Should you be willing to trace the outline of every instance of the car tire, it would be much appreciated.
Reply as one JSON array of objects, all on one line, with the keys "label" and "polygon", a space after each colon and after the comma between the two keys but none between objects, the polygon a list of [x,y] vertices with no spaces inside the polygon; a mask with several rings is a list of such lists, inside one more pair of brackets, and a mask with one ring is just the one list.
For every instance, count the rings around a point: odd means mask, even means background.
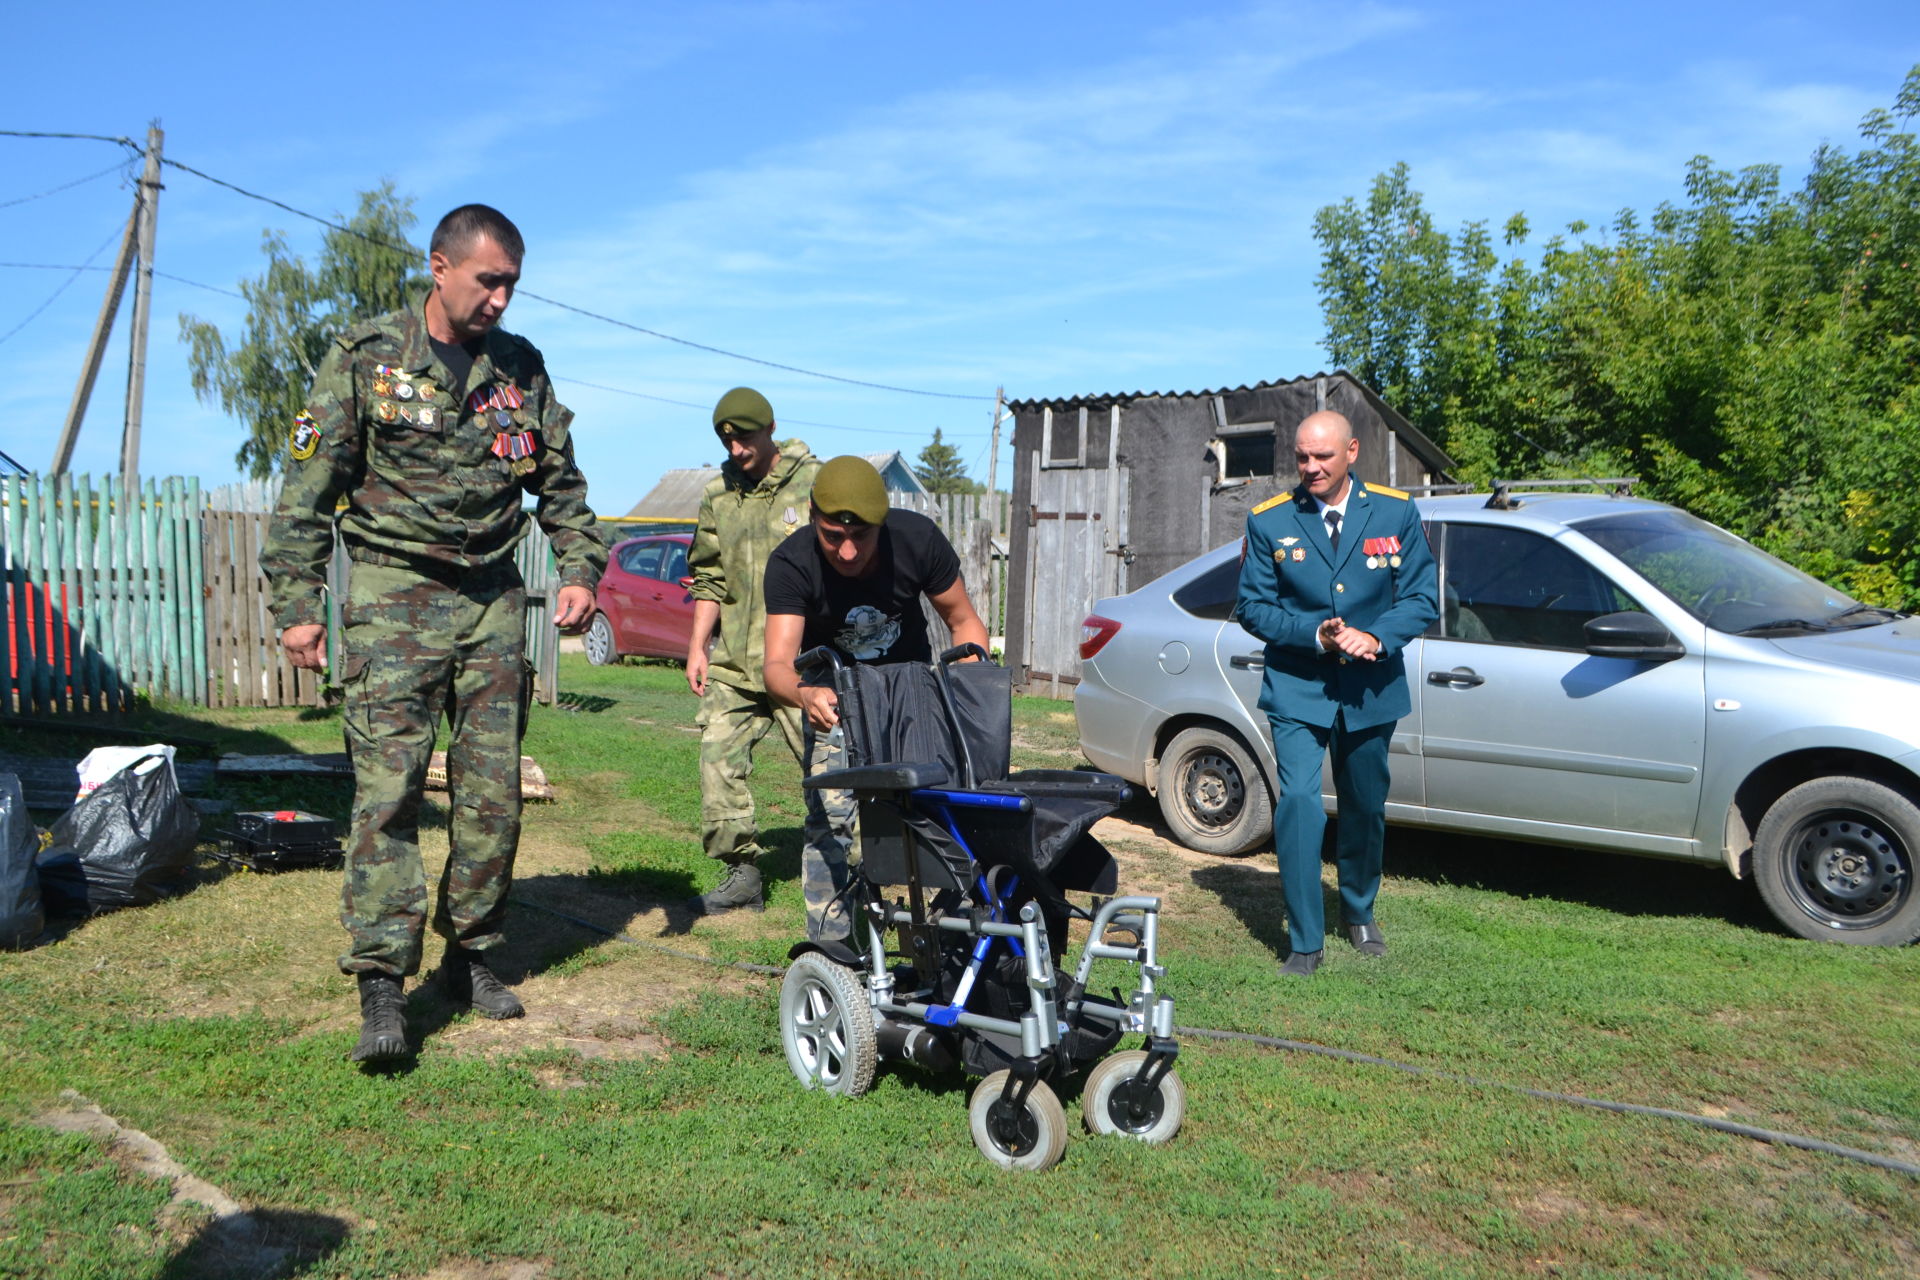
[{"label": "car tire", "polygon": [[1767,810],[1756,832],[1753,854],[1754,878],[1762,900],[1782,925],[1801,938],[1858,945],[1900,946],[1920,939],[1920,888],[1915,885],[1915,857],[1920,848],[1920,808],[1909,797],[1879,782],[1849,775],[1813,779],[1786,792]]},{"label": "car tire", "polygon": [[619,658],[616,648],[614,632],[611,623],[604,613],[596,612],[583,637],[583,646],[590,664],[598,666],[616,663]]},{"label": "car tire", "polygon": [[1187,847],[1207,853],[1234,855],[1249,852],[1265,841],[1272,829],[1272,807],[1264,777],[1251,753],[1232,735],[1210,727],[1191,727],[1176,735],[1159,758],[1157,793],[1162,815],[1176,840]]}]

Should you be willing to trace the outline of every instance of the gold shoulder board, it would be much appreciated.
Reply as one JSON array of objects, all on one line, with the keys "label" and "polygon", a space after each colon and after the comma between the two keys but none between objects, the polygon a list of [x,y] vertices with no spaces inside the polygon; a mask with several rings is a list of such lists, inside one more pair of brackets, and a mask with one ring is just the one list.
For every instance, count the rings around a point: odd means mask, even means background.
[{"label": "gold shoulder board", "polygon": [[1292,495],[1288,493],[1283,493],[1274,496],[1255,506],[1250,514],[1259,514],[1275,507],[1290,499]]},{"label": "gold shoulder board", "polygon": [[1372,483],[1363,483],[1363,487],[1370,493],[1402,500],[1409,500],[1411,496],[1408,492],[1393,488]]}]

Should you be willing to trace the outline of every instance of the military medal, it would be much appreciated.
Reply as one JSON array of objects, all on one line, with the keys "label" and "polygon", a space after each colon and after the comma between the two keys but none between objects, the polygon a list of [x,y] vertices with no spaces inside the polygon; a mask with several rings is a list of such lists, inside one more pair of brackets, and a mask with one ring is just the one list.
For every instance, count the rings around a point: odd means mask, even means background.
[{"label": "military medal", "polygon": [[432,400],[437,394],[436,389],[430,384],[423,384],[418,388],[421,400]]},{"label": "military medal", "polygon": [[1380,558],[1373,555],[1368,555],[1365,562],[1368,569],[1377,569],[1380,565]]},{"label": "military medal", "polygon": [[1292,550],[1291,555],[1292,560],[1296,562],[1301,562],[1305,560],[1305,549],[1301,547],[1297,547]]},{"label": "military medal", "polygon": [[372,384],[372,389],[375,395],[382,397],[390,396],[393,392],[393,385],[390,379],[383,377],[376,377]]},{"label": "military medal", "polygon": [[1299,541],[1298,537],[1290,536],[1280,540],[1280,545],[1287,547],[1291,547]]},{"label": "military medal", "polygon": [[502,427],[511,427],[514,422],[512,414],[502,409],[494,415],[496,423]]},{"label": "military medal", "polygon": [[468,396],[467,406],[469,411],[477,413],[490,410],[519,409],[524,403],[524,394],[511,383],[488,385],[477,389]]},{"label": "military medal", "polygon": [[1397,568],[1401,566],[1402,562],[1401,556],[1396,554],[1389,557],[1389,562],[1392,567]]},{"label": "military medal", "polygon": [[[534,455],[539,447],[533,431],[523,431],[514,432],[501,432],[497,434],[490,451],[496,456],[509,461],[509,470],[516,476],[524,476],[533,472],[536,467]],[[511,415],[503,411],[497,417],[511,423]]]},{"label": "military medal", "polygon": [[394,422],[399,415],[397,407],[390,401],[382,400],[377,405],[375,411],[381,421],[390,423]]},{"label": "military medal", "polygon": [[434,426],[434,411],[427,407],[422,407],[417,411],[416,420],[418,425],[423,428],[430,429]]},{"label": "military medal", "polygon": [[783,514],[783,519],[787,532],[791,533],[797,526],[799,522],[797,510],[792,506],[787,506]]},{"label": "military medal", "polygon": [[415,389],[411,383],[403,381],[396,384],[394,394],[399,400],[408,400],[414,397]]}]

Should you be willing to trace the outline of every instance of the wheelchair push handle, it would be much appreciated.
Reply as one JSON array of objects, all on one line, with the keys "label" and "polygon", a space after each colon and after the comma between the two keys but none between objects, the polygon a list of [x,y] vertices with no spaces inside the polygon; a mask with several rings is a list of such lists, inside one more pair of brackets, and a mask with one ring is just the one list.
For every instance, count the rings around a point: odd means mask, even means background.
[{"label": "wheelchair push handle", "polygon": [[798,655],[794,663],[797,672],[806,683],[817,685],[837,685],[837,678],[844,665],[838,654],[831,646],[821,645]]},{"label": "wheelchair push handle", "polygon": [[975,657],[984,662],[991,662],[991,656],[989,652],[976,643],[968,642],[949,649],[940,655],[939,662],[944,666],[957,662],[969,657]]}]

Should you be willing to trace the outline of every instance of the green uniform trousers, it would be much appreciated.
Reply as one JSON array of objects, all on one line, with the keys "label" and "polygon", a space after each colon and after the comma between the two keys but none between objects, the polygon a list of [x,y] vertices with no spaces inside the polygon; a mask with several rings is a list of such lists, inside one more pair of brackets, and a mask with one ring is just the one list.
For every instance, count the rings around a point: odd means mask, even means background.
[{"label": "green uniform trousers", "polygon": [[410,976],[419,969],[428,901],[417,830],[426,773],[442,715],[450,726],[448,764],[450,853],[442,879],[435,927],[460,946],[482,951],[499,943],[521,822],[519,755],[524,723],[526,594],[518,569],[510,562],[441,578],[406,569],[354,563],[344,615],[345,736],[355,775],[355,798],[345,865],[341,918],[352,943],[339,962],[343,972]]},{"label": "green uniform trousers", "polygon": [[739,688],[710,678],[699,710],[702,841],[706,854],[729,864],[750,863],[764,851],[758,840],[755,803],[748,781],[753,771],[753,750],[776,724],[797,762],[804,762],[803,714],[797,707],[782,705],[765,692]]}]

